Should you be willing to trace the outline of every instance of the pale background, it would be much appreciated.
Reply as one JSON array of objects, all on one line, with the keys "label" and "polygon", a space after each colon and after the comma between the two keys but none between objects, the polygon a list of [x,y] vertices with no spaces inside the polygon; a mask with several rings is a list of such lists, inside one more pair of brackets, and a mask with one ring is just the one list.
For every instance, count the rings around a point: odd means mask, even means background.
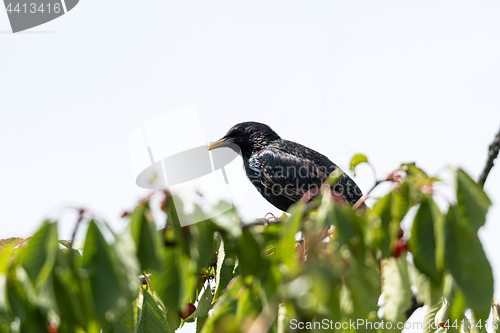
[{"label": "pale background", "polygon": [[[0,173],[1,237],[30,236],[45,216],[53,214],[66,202],[82,204],[105,216],[117,231],[126,224],[119,216],[146,192],[134,184],[127,146],[128,135],[138,125],[162,113],[192,104],[197,106],[207,140],[217,140],[235,123],[252,120],[268,123],[283,137],[303,144],[321,152],[345,169],[354,153],[361,152],[367,155],[382,176],[404,162],[415,161],[431,174],[446,165],[461,166],[476,180],[484,166],[488,147],[500,125],[500,2],[496,1],[290,1],[182,1],[104,1],[82,0],[71,12],[53,21],[23,33],[11,34],[7,14],[0,10]],[[500,220],[500,169],[494,167],[485,187],[494,204],[480,233],[497,281],[500,277]],[[268,211],[280,213],[250,187],[248,199],[237,208],[246,220],[263,217]],[[369,167],[361,167],[356,180],[365,193],[371,186],[373,178]],[[75,217],[67,214],[60,226],[61,238],[69,238]]]}]

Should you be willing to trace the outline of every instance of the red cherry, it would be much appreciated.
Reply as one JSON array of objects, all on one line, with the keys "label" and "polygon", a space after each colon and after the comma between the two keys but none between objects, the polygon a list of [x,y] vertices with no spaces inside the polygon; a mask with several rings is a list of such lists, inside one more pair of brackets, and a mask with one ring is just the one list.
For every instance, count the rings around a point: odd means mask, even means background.
[{"label": "red cherry", "polygon": [[445,324],[444,322],[440,322],[439,325],[441,328],[444,328]]},{"label": "red cherry", "polygon": [[48,332],[51,333],[57,333],[58,331],[58,327],[52,324],[49,324],[47,327]]},{"label": "red cherry", "polygon": [[195,305],[191,303],[187,303],[187,308],[184,309],[179,312],[180,316],[183,320],[187,319],[196,309],[196,307]]},{"label": "red cherry", "polygon": [[392,252],[392,256],[395,258],[399,258],[403,252],[407,250],[406,242],[405,241],[400,239],[401,240],[396,241],[395,245]]},{"label": "red cherry", "polygon": [[398,237],[399,239],[403,238],[404,234],[404,233],[403,229],[399,228],[398,233]]}]

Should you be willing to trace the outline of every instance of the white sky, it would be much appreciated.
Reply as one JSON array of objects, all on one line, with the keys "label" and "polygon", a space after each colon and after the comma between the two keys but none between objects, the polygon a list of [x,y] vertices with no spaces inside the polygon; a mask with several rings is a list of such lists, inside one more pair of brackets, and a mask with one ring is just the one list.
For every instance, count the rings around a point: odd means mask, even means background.
[{"label": "white sky", "polygon": [[[7,14],[0,10],[0,173],[1,237],[30,236],[45,216],[68,201],[86,205],[103,215],[117,230],[125,226],[119,215],[146,192],[134,184],[126,139],[134,128],[157,115],[191,104],[196,104],[208,141],[219,139],[234,123],[251,120],[267,123],[284,138],[299,142],[321,152],[345,169],[354,153],[361,152],[367,155],[381,176],[405,162],[415,161],[431,174],[446,165],[463,167],[476,180],[484,165],[488,147],[500,125],[500,2],[496,1],[302,1],[184,1],[130,2],[82,0],[71,12],[53,21],[23,33],[11,34]],[[487,223],[480,233],[496,277],[500,278],[499,240],[500,226],[500,170],[494,167],[485,188],[495,205],[489,213]],[[248,199],[237,207],[246,220],[263,217],[268,211],[279,213],[251,187]],[[372,176],[369,167],[360,167],[356,180],[365,192],[372,186]],[[60,227],[61,237],[69,239],[74,221],[73,216],[68,216]]]}]

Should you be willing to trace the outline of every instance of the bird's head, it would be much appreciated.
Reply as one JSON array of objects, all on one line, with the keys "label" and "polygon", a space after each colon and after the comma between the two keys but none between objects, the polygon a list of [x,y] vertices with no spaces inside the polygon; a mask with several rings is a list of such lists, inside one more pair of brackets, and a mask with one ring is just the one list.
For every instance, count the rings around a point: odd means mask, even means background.
[{"label": "bird's head", "polygon": [[244,158],[248,158],[254,152],[261,149],[268,144],[275,140],[280,139],[279,135],[268,126],[264,124],[255,122],[244,122],[235,125],[218,141],[207,147],[209,150],[230,145],[231,144],[235,144],[239,147]]}]

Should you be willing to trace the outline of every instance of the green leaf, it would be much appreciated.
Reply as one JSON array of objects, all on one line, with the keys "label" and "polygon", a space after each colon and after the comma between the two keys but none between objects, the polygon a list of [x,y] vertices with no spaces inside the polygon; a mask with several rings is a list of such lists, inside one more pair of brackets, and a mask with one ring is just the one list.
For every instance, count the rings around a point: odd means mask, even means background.
[{"label": "green leaf", "polygon": [[477,320],[486,320],[490,311],[491,302],[493,295],[493,279],[492,270],[475,230],[465,223],[465,222],[455,206],[451,206],[446,217],[446,254],[447,266],[457,284],[461,289],[465,296],[468,307],[472,309]]},{"label": "green leaf", "polygon": [[240,237],[242,232],[241,221],[236,212],[236,211],[230,203],[221,200],[213,210],[214,217],[211,218],[211,220],[214,224],[220,228],[225,231],[234,238]]},{"label": "green leaf", "polygon": [[196,324],[196,333],[201,333],[205,323],[208,318],[208,315],[207,315],[203,317],[198,317]]},{"label": "green leaf", "polygon": [[362,163],[368,163],[368,159],[365,155],[361,154],[357,154],[353,156],[351,160],[349,170],[352,171],[353,171],[353,175],[355,175],[355,170],[356,166]]},{"label": "green leaf", "polygon": [[132,332],[123,327],[120,323],[111,323],[113,324],[109,324],[103,331],[103,333],[132,333]]},{"label": "green leaf", "polygon": [[395,230],[391,230],[391,235],[393,241],[396,237],[399,229],[399,224],[403,219],[409,210],[412,205],[415,204],[412,200],[412,191],[411,184],[406,181],[402,183],[392,191],[393,194],[391,199],[391,216],[394,221],[391,227]]},{"label": "green leaf", "polygon": [[218,288],[214,299],[216,299],[222,295],[227,287],[229,283],[235,276],[235,269],[237,265],[237,259],[231,258],[226,258],[222,267],[220,277]]},{"label": "green leaf", "polygon": [[221,278],[221,271],[225,258],[224,243],[225,242],[221,239],[217,255],[217,263],[216,267],[215,284],[216,296],[219,292],[220,287],[219,286]]},{"label": "green leaf", "polygon": [[[400,223],[407,212],[409,208],[407,199],[403,193],[399,191],[393,191],[388,194],[376,202],[371,213],[377,216],[379,221],[374,231],[374,243],[382,252],[384,258],[390,257],[391,255],[392,244],[398,239],[397,235],[400,227]],[[402,185],[402,189],[408,186]]]},{"label": "green leaf", "polygon": [[460,322],[464,317],[464,312],[466,308],[466,303],[464,295],[462,292],[457,292],[459,293],[456,293],[450,307],[450,320],[452,323],[456,320],[458,322]]},{"label": "green leaf", "polygon": [[433,304],[431,296],[431,283],[429,278],[418,270],[414,265],[409,263],[408,266],[410,276],[410,280],[414,283],[412,284],[418,289],[415,295],[417,302],[421,303],[425,305],[431,305]]},{"label": "green leaf", "polygon": [[181,278],[179,269],[183,269],[178,266],[178,257],[181,251],[175,248],[165,248],[163,251],[162,267],[161,268],[160,273],[153,272],[152,275],[151,284],[152,288],[162,300],[166,307],[171,310],[178,311],[181,301],[180,289],[181,287],[180,282]]},{"label": "green leaf", "polygon": [[330,173],[328,177],[325,181],[325,183],[331,186],[334,184],[338,183],[344,176],[345,175],[343,171],[339,168],[337,168],[332,172]]},{"label": "green leaf", "polygon": [[137,300],[134,300],[124,311],[122,317],[120,321],[121,325],[126,329],[130,331],[134,332],[136,327],[136,308]]},{"label": "green leaf", "polygon": [[71,241],[65,240],[59,240],[59,244],[63,245],[66,249],[72,248],[70,249],[75,250],[83,250],[84,242],[84,240],[80,239],[75,239],[72,244]]},{"label": "green leaf", "polygon": [[112,247],[108,244],[94,221],[91,221],[88,228],[82,259],[82,266],[87,272],[89,278],[92,295],[94,300],[98,318],[102,322],[113,322],[118,314],[132,301],[134,297],[131,293],[126,279],[121,274],[121,268],[117,256]]},{"label": "green leaf", "polygon": [[190,246],[190,251],[192,259],[196,262],[197,270],[203,269],[209,265],[211,260],[214,253],[214,231],[211,224],[206,221],[202,221],[191,227],[191,232],[192,236]]},{"label": "green leaf", "polygon": [[335,240],[342,244],[346,244],[354,256],[361,261],[364,261],[366,249],[365,236],[365,230],[368,225],[368,221],[359,215],[349,206],[333,205],[329,207],[328,218],[329,222],[335,227]]},{"label": "green leaf", "polygon": [[419,208],[415,216],[411,232],[411,238],[409,239],[409,243],[413,256],[415,266],[423,273],[430,277],[435,284],[440,284],[442,277],[442,271],[438,270],[436,262],[436,252],[437,248],[436,241],[436,236],[434,230],[437,225],[442,223],[442,217],[438,208],[431,197],[424,196]]},{"label": "green leaf", "polygon": [[180,302],[179,306],[182,306],[186,303],[192,302],[195,296],[195,289],[197,284],[198,278],[196,268],[196,263],[188,256],[182,252],[178,258],[178,268],[180,275]]},{"label": "green leaf", "polygon": [[424,317],[423,326],[423,332],[426,333],[434,333],[440,331],[441,327],[437,325],[435,319],[437,314],[443,306],[445,306],[444,300],[442,299],[437,303],[432,306],[429,307]]},{"label": "green leaf", "polygon": [[9,305],[12,319],[18,318],[20,326],[20,332],[36,333],[39,332],[40,327],[44,327],[46,325],[47,319],[36,305],[36,297],[33,297],[34,291],[29,289],[33,289],[31,281],[24,268],[11,266],[8,275],[9,276],[8,285],[9,286],[6,290],[7,301]]},{"label": "green leaf", "polygon": [[112,247],[117,256],[120,271],[120,275],[124,281],[124,286],[129,299],[136,299],[139,293],[138,282],[138,276],[141,275],[140,264],[136,255],[136,250],[134,241],[129,226],[122,234],[117,236],[115,241]]},{"label": "green leaf", "polygon": [[0,274],[5,273],[7,272],[12,262],[13,252],[16,245],[15,243],[8,243],[4,248],[0,247]]},{"label": "green leaf", "polygon": [[373,208],[370,214],[377,222],[374,232],[374,243],[382,252],[383,257],[387,258],[391,256],[391,252],[394,242],[398,240],[398,232],[400,228],[400,223],[406,215],[411,207],[414,203],[414,199],[412,197],[412,188],[410,184],[405,181],[382,198],[378,199]]},{"label": "green leaf", "polygon": [[179,313],[171,309],[169,309],[168,311],[167,309],[166,315],[168,326],[169,333],[170,332],[175,332],[179,327],[181,323],[181,319]]},{"label": "green leaf", "polygon": [[405,321],[404,312],[406,310],[411,306],[412,293],[408,269],[408,263],[404,255],[397,259],[393,258],[386,259],[383,263],[382,289],[384,297],[384,318],[392,322]]},{"label": "green leaf", "polygon": [[439,326],[439,324],[447,321],[448,317],[448,313],[449,303],[445,302],[444,301],[441,307],[436,313],[434,320],[435,324]]},{"label": "green leaf", "polygon": [[167,214],[167,227],[173,231],[175,240],[181,238],[181,227],[179,218],[177,210],[182,212],[183,208],[182,201],[176,196],[175,201],[177,204],[177,208],[174,202],[174,195],[168,195],[166,199],[166,207],[165,211]]},{"label": "green leaf", "polygon": [[296,235],[300,230],[303,216],[305,208],[303,204],[299,203],[291,207],[290,212],[290,216],[284,220],[284,224],[279,237],[276,247],[276,255],[283,264],[287,266],[290,271],[292,271],[297,268],[298,262],[295,253]]},{"label": "green leaf", "polygon": [[252,286],[246,286],[242,288],[238,302],[236,312],[236,322],[241,322],[245,320],[250,320],[256,318],[262,310],[262,304],[261,300],[259,296],[259,289]]},{"label": "green leaf", "polygon": [[57,291],[55,294],[55,298],[59,312],[63,322],[70,327],[77,325],[85,329],[87,328],[86,322],[93,319],[87,306],[81,286],[82,278],[74,273],[70,266],[71,261],[73,258],[73,254],[67,251],[59,251],[58,254],[57,263],[53,273],[53,289]]},{"label": "green leaf", "polygon": [[1,239],[0,240],[0,249],[3,245],[3,247],[10,245],[16,246],[25,242],[26,240],[26,239],[18,237],[9,237],[11,238]]},{"label": "green leaf", "polygon": [[141,265],[141,271],[148,271],[149,269],[160,270],[160,260],[159,256],[160,248],[160,241],[156,226],[152,217],[148,202],[144,202],[135,208],[130,222],[132,235],[136,245],[137,251],[137,256]]},{"label": "green leaf", "polygon": [[207,315],[212,307],[213,294],[209,283],[208,283],[203,294],[200,298],[198,305],[196,309],[186,320],[195,318],[199,317],[203,317]]},{"label": "green leaf", "polygon": [[45,283],[54,265],[58,248],[57,231],[57,223],[52,223],[48,221],[45,221],[28,243],[22,254],[21,263],[36,288],[41,288]]},{"label": "green leaf", "polygon": [[[340,289],[342,284],[342,279],[339,273],[326,265],[313,265],[308,269],[306,273],[312,283],[309,289],[316,299],[316,303],[318,307],[324,307],[329,310],[325,314],[333,314],[339,311],[340,307],[337,293]],[[354,263],[348,272],[345,280],[347,285],[353,289],[356,289],[357,293],[360,297],[359,300],[364,299],[364,304],[358,308],[362,311],[367,307],[377,308],[377,301],[380,294],[380,286],[379,271],[366,269]],[[291,291],[290,295],[296,294],[300,298],[303,294],[307,292],[306,287],[299,290]],[[348,281],[355,275],[354,272],[358,272],[362,274],[367,274],[371,273],[373,275],[362,275],[355,281]],[[291,289],[297,285],[297,280],[288,287]],[[372,304],[370,296],[374,295],[375,299]],[[356,303],[357,297],[353,294],[354,303]],[[286,309],[280,307],[280,311],[286,312]]]},{"label": "green leaf", "polygon": [[263,245],[263,241],[260,236],[250,228],[244,228],[242,235],[237,241],[237,248],[236,248],[239,264],[238,268],[241,273],[243,277],[248,277],[257,275],[261,271],[265,269],[264,262],[262,255]]},{"label": "green leaf", "polygon": [[383,197],[377,200],[373,207],[371,211],[375,216],[377,223],[374,229],[374,243],[382,252],[383,257],[387,258],[391,256],[391,242],[389,228],[392,217],[391,218],[391,213],[392,191]]},{"label": "green leaf", "polygon": [[338,235],[338,240],[341,244],[345,244],[349,245],[351,240],[358,235],[356,227],[351,220],[347,216],[342,208],[337,205],[332,205],[329,216],[331,221],[335,228],[336,235]]},{"label": "green leaf", "polygon": [[[379,262],[370,256],[366,256],[364,263],[354,259],[349,261],[349,269],[346,275],[344,276],[345,284],[349,289],[353,308],[353,313],[351,314],[351,318],[367,318],[371,312],[378,310],[377,302],[381,293],[381,284]],[[335,280],[330,283],[334,284]]]},{"label": "green leaf", "polygon": [[208,318],[203,327],[202,332],[206,333],[215,332],[230,332],[237,331],[238,327],[235,318],[238,301],[238,296],[242,288],[244,288],[241,277],[235,277],[230,283],[225,293],[215,302],[214,310],[210,318]]},{"label": "green leaf", "polygon": [[223,292],[230,280],[234,277],[234,272],[233,274],[235,263],[235,258],[226,258],[225,251],[225,241],[221,240],[217,256],[217,262],[215,280],[215,290],[214,299],[217,299]]},{"label": "green leaf", "polygon": [[[0,273],[0,313],[6,313],[10,310],[8,310],[7,297],[6,291],[7,285],[7,278],[5,274]],[[0,254],[1,256],[1,251]]]},{"label": "green leaf", "polygon": [[143,299],[142,310],[141,315],[139,319],[137,333],[145,333],[156,332],[160,333],[162,332],[167,333],[174,332],[169,329],[166,314],[166,310],[159,300],[156,299],[145,290],[143,292]]},{"label": "green leaf", "polygon": [[183,251],[181,247],[166,247],[163,252],[162,266],[159,273],[152,271],[151,286],[163,302],[167,309],[178,312],[181,306],[190,301],[194,292],[197,278],[195,268],[195,264]]},{"label": "green leaf", "polygon": [[458,169],[456,173],[457,197],[459,213],[468,219],[473,228],[477,231],[485,223],[486,215],[491,204],[491,202],[482,188],[469,177],[462,169]]}]

